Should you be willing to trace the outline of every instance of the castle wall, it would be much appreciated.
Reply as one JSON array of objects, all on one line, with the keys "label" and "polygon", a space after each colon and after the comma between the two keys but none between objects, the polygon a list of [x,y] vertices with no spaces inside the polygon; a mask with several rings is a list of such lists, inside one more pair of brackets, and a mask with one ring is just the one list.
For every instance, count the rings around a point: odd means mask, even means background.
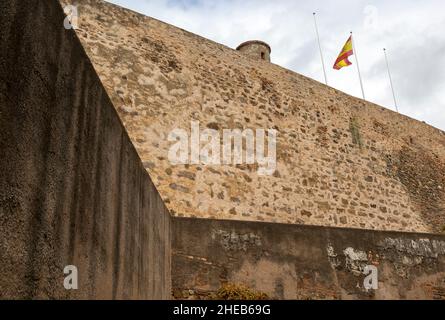
[{"label": "castle wall", "polygon": [[[267,223],[228,221],[186,218],[174,218],[172,225],[172,276],[172,285],[174,297],[178,299],[205,299],[218,297],[217,292],[224,283],[243,285],[248,289],[267,294],[268,298],[285,299],[416,299],[445,299],[445,236],[426,234],[391,232]],[[375,266],[377,270],[378,289],[366,291],[364,287],[364,269],[366,265]]]},{"label": "castle wall", "polygon": [[[170,297],[170,216],[147,173],[97,75],[74,32],[63,28],[64,15],[58,1],[9,0],[0,3],[0,299],[48,298],[137,299],[161,299]],[[63,270],[66,265],[74,265],[78,268],[79,290],[65,290]]]},{"label": "castle wall", "polygon": [[[125,126],[145,166],[170,211],[177,216],[258,221],[385,230],[428,232],[441,232],[445,225],[445,132],[382,107],[353,97],[276,65],[253,60],[244,54],[167,24],[105,2],[96,0],[81,0],[79,4],[79,27],[76,31]],[[256,165],[172,165],[167,156],[172,143],[166,138],[176,127],[190,132],[190,120],[200,121],[201,129],[212,128],[221,132],[225,129],[274,129],[278,130],[277,147],[277,169],[272,176],[258,176]]]}]

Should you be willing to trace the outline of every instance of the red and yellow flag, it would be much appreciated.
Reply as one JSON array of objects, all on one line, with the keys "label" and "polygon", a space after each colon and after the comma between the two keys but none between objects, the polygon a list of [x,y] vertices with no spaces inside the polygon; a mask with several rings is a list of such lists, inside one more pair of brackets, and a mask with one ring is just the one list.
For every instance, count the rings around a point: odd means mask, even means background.
[{"label": "red and yellow flag", "polygon": [[353,52],[352,35],[351,35],[344,46],[333,67],[334,69],[339,70],[344,67],[350,66],[352,64],[348,59],[348,57],[354,54]]}]

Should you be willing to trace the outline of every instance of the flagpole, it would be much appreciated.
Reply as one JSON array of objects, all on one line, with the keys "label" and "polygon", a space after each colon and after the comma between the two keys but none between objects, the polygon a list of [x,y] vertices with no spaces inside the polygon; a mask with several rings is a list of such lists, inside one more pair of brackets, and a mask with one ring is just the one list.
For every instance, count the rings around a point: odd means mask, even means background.
[{"label": "flagpole", "polygon": [[354,54],[357,66],[358,73],[359,77],[360,83],[363,99],[364,100],[366,100],[364,91],[362,79],[359,65],[357,51],[355,47],[354,41],[352,36],[353,32],[351,30],[350,35],[351,33],[351,38],[353,49]]},{"label": "flagpole", "polygon": [[392,78],[391,74],[387,57],[386,48],[383,49],[384,53],[385,59],[388,72],[389,80],[390,80],[390,84],[394,101],[395,107],[397,112],[399,112],[395,94],[393,85]]},{"label": "flagpole", "polygon": [[326,72],[324,60],[320,39],[317,22],[316,18],[316,14],[315,12],[313,13],[315,29],[318,42],[318,43],[320,54],[323,70],[325,82],[326,85],[328,85],[327,75]]}]

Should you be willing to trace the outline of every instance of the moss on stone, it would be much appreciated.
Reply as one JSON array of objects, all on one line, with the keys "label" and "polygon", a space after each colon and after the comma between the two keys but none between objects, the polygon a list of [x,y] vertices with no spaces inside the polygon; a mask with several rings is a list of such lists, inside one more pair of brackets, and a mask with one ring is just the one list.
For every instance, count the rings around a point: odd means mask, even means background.
[{"label": "moss on stone", "polygon": [[222,285],[220,289],[215,293],[214,298],[216,300],[266,300],[270,298],[265,293],[251,289],[243,284],[227,283]]},{"label": "moss on stone", "polygon": [[363,143],[361,137],[360,130],[360,126],[356,117],[354,117],[350,119],[350,130],[352,137],[352,142],[360,147],[360,150],[363,146]]}]

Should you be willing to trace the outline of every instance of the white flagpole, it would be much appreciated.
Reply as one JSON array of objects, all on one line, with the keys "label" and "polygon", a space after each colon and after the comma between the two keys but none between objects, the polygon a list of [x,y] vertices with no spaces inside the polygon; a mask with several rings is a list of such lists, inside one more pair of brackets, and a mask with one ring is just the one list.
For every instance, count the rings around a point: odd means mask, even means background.
[{"label": "white flagpole", "polygon": [[357,51],[355,47],[354,41],[352,35],[353,34],[351,30],[350,35],[351,33],[351,38],[353,49],[354,54],[357,66],[358,73],[359,77],[362,94],[364,100],[366,100],[364,91],[362,79],[361,75],[360,70],[358,59]]},{"label": "white flagpole", "polygon": [[392,78],[391,74],[387,57],[386,49],[385,48],[383,49],[386,63],[391,88],[393,97],[396,110],[398,113],[398,107],[395,94],[393,85]]},{"label": "white flagpole", "polygon": [[328,85],[328,83],[326,71],[325,66],[322,49],[320,41],[320,39],[317,22],[316,17],[316,13],[314,12],[313,14],[315,27],[316,35],[317,37],[320,54],[323,70],[325,82],[326,85]]}]

